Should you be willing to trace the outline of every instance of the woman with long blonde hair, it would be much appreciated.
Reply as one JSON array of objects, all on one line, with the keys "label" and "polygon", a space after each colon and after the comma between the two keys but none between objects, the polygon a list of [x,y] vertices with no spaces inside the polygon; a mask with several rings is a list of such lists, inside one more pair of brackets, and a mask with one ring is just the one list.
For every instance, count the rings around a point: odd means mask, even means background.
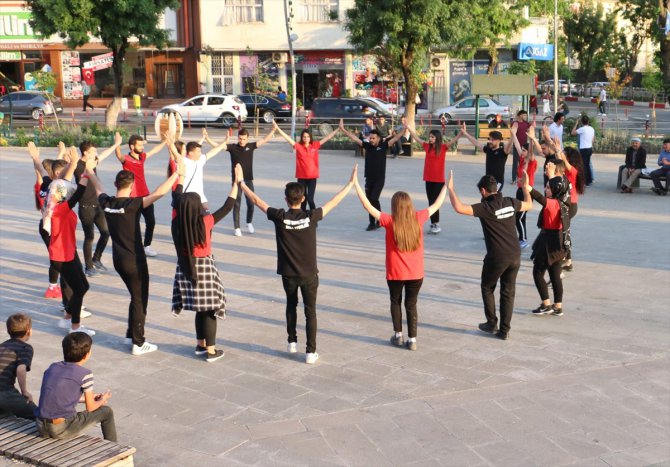
[{"label": "woman with long blonde hair", "polygon": [[[416,350],[417,323],[418,321],[417,304],[418,295],[424,279],[423,231],[422,226],[442,205],[446,194],[446,184],[442,189],[434,203],[427,208],[417,212],[408,193],[399,191],[394,194],[391,201],[391,214],[381,212],[373,206],[367,198],[357,179],[355,185],[358,196],[364,208],[386,230],[386,277],[390,295],[390,306],[394,332],[390,340],[392,345],[399,347],[405,346],[410,350]],[[409,340],[405,343],[402,332],[402,312],[401,308],[403,289],[405,290],[405,306]]]}]

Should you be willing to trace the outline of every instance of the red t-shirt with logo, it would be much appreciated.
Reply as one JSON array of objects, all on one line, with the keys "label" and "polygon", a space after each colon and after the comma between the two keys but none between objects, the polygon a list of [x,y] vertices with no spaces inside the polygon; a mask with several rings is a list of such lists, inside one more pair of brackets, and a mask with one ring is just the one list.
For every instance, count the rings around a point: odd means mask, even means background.
[{"label": "red t-shirt with logo", "polygon": [[133,187],[131,191],[130,197],[143,197],[150,194],[145,179],[144,166],[147,156],[145,152],[144,152],[139,155],[139,159],[135,159],[129,154],[126,155],[122,166],[124,170],[128,170],[134,174],[135,178]]},{"label": "red t-shirt with logo", "polygon": [[301,143],[296,143],[294,147],[296,154],[296,172],[295,177],[299,179],[314,179],[319,178],[319,149],[321,146],[320,142],[316,141],[310,143],[309,147],[308,147]]},{"label": "red t-shirt with logo", "polygon": [[442,144],[440,150],[440,155],[436,154],[435,146],[431,147],[430,143],[423,143],[423,147],[426,153],[424,164],[423,180],[429,182],[445,183],[445,166],[446,154],[448,147],[446,144]]},{"label": "red t-shirt with logo", "polygon": [[60,203],[54,208],[51,219],[51,238],[49,248],[48,247],[50,260],[62,262],[68,262],[74,259],[76,251],[76,228],[78,219],[76,214],[71,208],[68,202],[66,201]]},{"label": "red t-shirt with logo", "polygon": [[577,191],[577,185],[576,181],[578,172],[574,166],[569,170],[565,170],[565,175],[570,183],[570,198],[571,204],[578,204],[579,194]]},{"label": "red t-shirt with logo", "polygon": [[[421,235],[419,247],[417,250],[410,252],[400,252],[397,247],[393,233],[393,219],[391,215],[382,212],[379,221],[381,226],[385,228],[386,234],[386,280],[412,280],[424,278],[424,252],[423,229],[421,229]],[[429,218],[429,213],[427,209],[416,212],[417,220],[421,227]]]}]

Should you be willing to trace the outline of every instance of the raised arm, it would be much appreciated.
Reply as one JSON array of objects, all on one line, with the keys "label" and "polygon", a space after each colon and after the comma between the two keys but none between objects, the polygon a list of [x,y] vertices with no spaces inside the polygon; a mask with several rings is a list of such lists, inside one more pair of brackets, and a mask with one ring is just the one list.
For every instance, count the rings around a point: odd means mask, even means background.
[{"label": "raised arm", "polygon": [[461,128],[458,133],[450,140],[446,142],[447,147],[450,148],[455,144],[456,144],[462,135],[463,135],[462,130]]},{"label": "raised arm", "polygon": [[149,151],[146,154],[147,159],[151,157],[156,154],[164,148],[166,144],[166,140],[164,138],[159,144],[155,146]]},{"label": "raised arm", "polygon": [[[471,142],[474,146],[480,150],[484,150],[484,144],[481,143],[467,132],[467,128],[465,123],[462,123],[461,130],[462,135]],[[451,192],[450,194],[450,199],[451,197]]]},{"label": "raised arm", "polygon": [[510,139],[506,141],[503,148],[505,153],[505,154],[509,154],[512,152],[513,142],[513,141],[510,137]]},{"label": "raised arm", "polygon": [[56,158],[56,160],[65,158],[64,157],[66,152],[66,148],[65,144],[61,141],[59,141],[58,146],[58,152]]},{"label": "raised arm", "polygon": [[258,148],[264,145],[272,139],[276,130],[274,127],[262,140],[257,141],[256,146]]},{"label": "raised arm", "polygon": [[322,145],[329,141],[331,139],[340,131],[339,127],[332,132],[320,140],[320,144]]},{"label": "raised arm", "polygon": [[71,146],[67,154],[69,157],[69,164],[65,173],[61,178],[68,181],[72,181],[77,164],[79,160],[79,156],[78,152],[74,146]]},{"label": "raised arm", "polygon": [[94,170],[96,165],[95,163],[95,159],[90,159],[86,161],[86,169],[85,173],[88,177],[89,181],[93,186],[95,190],[96,196],[96,200],[104,191],[102,185]]},{"label": "raised arm", "polygon": [[120,146],[115,148],[115,154],[120,163],[123,164],[125,161],[126,156],[122,154],[122,152]]},{"label": "raised arm", "polygon": [[221,207],[212,213],[213,218],[215,224],[224,218],[234,207],[238,192],[240,179],[242,175],[242,169],[240,164],[236,164],[234,171],[235,177],[230,190],[229,194],[224,203]]},{"label": "raised arm", "polygon": [[110,147],[99,154],[98,155],[98,163],[100,163],[106,158],[114,152],[116,151],[116,149],[120,147],[122,143],[122,137],[121,137],[119,132],[116,132],[115,135],[114,140],[114,144]]},{"label": "raised arm", "polygon": [[432,215],[439,210],[443,203],[446,197],[447,187],[445,183],[442,188],[435,202],[428,207],[429,215]]},{"label": "raised arm", "polygon": [[527,133],[527,137],[531,142],[533,147],[537,150],[539,154],[542,154],[542,149],[540,144],[535,135],[536,135],[535,131],[535,127],[531,126],[531,127]]},{"label": "raised arm", "polygon": [[524,197],[523,201],[521,203],[520,211],[528,211],[532,209],[532,199],[530,195],[532,188],[529,184],[528,174],[524,170],[522,177],[522,186],[524,187],[523,191]]},{"label": "raised arm", "polygon": [[221,151],[226,149],[227,147],[227,140],[205,153],[207,154],[205,156],[207,160],[208,160],[215,156]]},{"label": "raised arm", "polygon": [[381,216],[381,212],[372,205],[368,199],[363,189],[360,185],[358,181],[357,176],[354,181],[354,185],[359,199],[364,208],[374,219],[379,220],[380,216]]},{"label": "raised arm", "polygon": [[[344,126],[343,120],[341,119],[340,118],[339,128],[345,135],[355,143],[360,146],[364,145],[362,141],[354,134],[347,130]],[[389,145],[391,144],[390,142]]]},{"label": "raised arm", "polygon": [[28,152],[32,160],[35,172],[38,172],[41,177],[47,177],[48,173],[41,163],[40,156],[40,151],[32,141],[27,144]]},{"label": "raised arm", "polygon": [[153,192],[143,198],[143,207],[147,207],[149,206],[169,192],[176,181],[179,180],[183,183],[184,169],[183,159],[180,157],[178,160],[178,167],[176,171],[156,188]]},{"label": "raised arm", "polygon": [[577,129],[578,129],[579,119],[575,119],[575,123],[571,131],[571,135],[573,135],[573,136],[578,134]]},{"label": "raised arm", "polygon": [[[202,128],[202,136],[201,140],[203,140],[207,142],[210,146],[215,147],[219,145],[219,143],[211,139],[206,128]],[[229,134],[227,131],[226,136],[225,143],[227,144],[229,140]],[[226,151],[227,148],[222,149]]]},{"label": "raised arm", "polygon": [[510,140],[516,149],[518,154],[520,155],[523,151],[519,142],[517,136],[518,127],[516,122],[515,122],[510,129],[511,136]]},{"label": "raised arm", "polygon": [[348,194],[354,183],[357,177],[357,163],[353,170],[350,178],[346,185],[332,198],[322,206],[323,216],[324,217],[341,202],[344,197]]},{"label": "raised arm", "polygon": [[296,144],[294,140],[282,130],[281,129],[277,124],[275,120],[273,120],[273,130],[275,130],[279,132],[280,136],[288,142],[292,147]]},{"label": "raised arm", "polygon": [[465,215],[473,216],[474,212],[472,206],[463,204],[458,197],[456,193],[454,188],[453,175],[453,170],[450,170],[449,180],[447,186],[448,188],[450,201],[455,212]]},{"label": "raised arm", "polygon": [[[409,131],[413,139],[417,142],[422,145],[426,143],[426,141],[420,138],[413,128],[405,126],[403,130],[403,131],[396,133],[401,135],[404,133],[404,129],[410,130]],[[388,145],[391,145],[390,141]]]}]

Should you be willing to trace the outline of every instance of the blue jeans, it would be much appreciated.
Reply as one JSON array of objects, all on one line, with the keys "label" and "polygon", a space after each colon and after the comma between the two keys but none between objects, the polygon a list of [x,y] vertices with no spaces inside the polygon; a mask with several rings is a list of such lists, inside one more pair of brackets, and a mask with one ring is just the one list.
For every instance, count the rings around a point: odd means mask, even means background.
[{"label": "blue jeans", "polygon": [[104,405],[92,412],[86,411],[78,412],[73,417],[69,418],[58,424],[53,424],[51,421],[39,418],[36,421],[37,429],[41,436],[45,438],[64,439],[72,438],[76,436],[82,431],[89,426],[100,422],[104,439],[117,443],[117,437],[113,412],[110,406]]}]

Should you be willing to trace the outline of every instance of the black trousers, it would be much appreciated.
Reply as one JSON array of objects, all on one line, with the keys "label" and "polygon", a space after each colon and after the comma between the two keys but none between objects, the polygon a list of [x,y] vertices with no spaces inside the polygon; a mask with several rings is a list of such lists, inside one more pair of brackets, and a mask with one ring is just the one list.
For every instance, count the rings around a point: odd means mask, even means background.
[{"label": "black trousers", "polygon": [[306,210],[308,205],[309,205],[310,210],[314,210],[316,207],[314,199],[316,188],[317,183],[317,179],[298,179],[298,182],[305,186],[305,201],[301,205],[302,210]]},{"label": "black trousers", "polygon": [[593,182],[593,175],[591,171],[591,158],[593,151],[591,147],[587,149],[580,149],[579,151],[581,155],[583,163],[584,170],[585,180],[586,185],[591,185]]},{"label": "black trousers", "polygon": [[146,258],[140,259],[133,257],[123,258],[114,257],[114,267],[122,279],[130,294],[130,301],[128,311],[128,327],[126,333],[126,338],[131,338],[134,345],[141,346],[145,343],[144,335],[149,293],[149,273]]},{"label": "black trousers", "polygon": [[505,261],[491,258],[487,256],[484,260],[481,276],[481,290],[487,324],[497,325],[496,309],[494,293],[498,280],[500,280],[500,331],[509,333],[514,304],[516,277],[520,267],[520,258]]},{"label": "black trousers", "polygon": [[403,289],[405,289],[405,305],[408,333],[409,338],[415,338],[417,335],[417,328],[418,316],[417,307],[418,295],[424,278],[413,280],[387,280],[390,296],[391,313],[394,331],[397,332],[402,332],[402,311],[401,306]]},{"label": "black trousers", "polygon": [[548,269],[553,292],[555,303],[562,303],[563,291],[562,279],[560,277],[562,267],[562,261],[557,261],[548,266],[546,257],[542,258],[535,258],[533,269],[533,278],[538,292],[542,301],[548,300],[549,296],[547,284],[544,278],[545,273]]},{"label": "black trousers", "polygon": [[511,178],[514,184],[517,180],[518,171],[519,159],[520,159],[519,154],[515,146],[513,146],[513,151],[512,172],[512,176]]},{"label": "black trousers", "polygon": [[75,252],[74,259],[68,262],[52,261],[51,262],[55,269],[60,273],[62,294],[64,298],[63,302],[66,307],[67,312],[71,315],[71,320],[72,324],[76,324],[80,323],[80,314],[84,296],[89,288],[89,284],[83,271],[81,263],[77,253]]},{"label": "black trousers", "polygon": [[[240,228],[240,217],[241,203],[243,194],[243,190],[239,189],[236,200],[234,205],[233,212],[234,228]],[[247,214],[246,215],[246,223],[252,223],[254,211],[255,206],[252,200],[248,196],[244,195],[246,199]],[[245,184],[253,193],[254,189],[253,180],[244,180]]]},{"label": "black trousers", "polygon": [[[59,274],[55,267],[50,262],[49,271],[48,269],[49,283],[52,284],[56,284],[59,278]],[[39,233],[48,250],[50,243],[50,235],[47,231],[43,229],[43,222],[44,221],[40,220],[39,227]]]},{"label": "black trousers", "polygon": [[87,107],[89,107],[92,109],[94,109],[94,107],[89,103],[88,102],[90,96],[88,95],[84,95],[83,98],[83,106],[82,110],[85,111],[87,110]]},{"label": "black trousers", "polygon": [[[377,178],[367,177],[365,180],[365,190],[366,196],[370,202],[372,206],[381,212],[380,198],[385,182],[385,177]],[[369,221],[370,225],[375,224],[376,220],[373,216],[369,215]]]},{"label": "black trousers", "polygon": [[[442,182],[432,182],[426,181],[425,184],[426,193],[429,205],[432,205],[437,199],[442,188],[445,184]],[[430,216],[431,222],[433,224],[439,223],[440,219],[439,209],[434,214]]]},{"label": "black trousers", "polygon": [[[85,262],[85,266],[88,270],[93,268],[93,260],[99,261],[109,240],[110,235],[104,213],[99,205],[84,205],[80,204],[78,211],[84,233],[83,251]],[[99,238],[95,250],[94,254],[92,248],[95,232],[94,226],[98,228],[99,234]]]},{"label": "black trousers", "polygon": [[663,190],[662,182],[661,181],[661,177],[666,176],[666,185],[665,190],[667,191],[670,185],[670,181],[668,178],[670,175],[670,166],[663,166],[651,172],[650,175],[655,188],[659,190]]},{"label": "black trousers", "polygon": [[[516,228],[518,233],[518,237],[520,241],[527,241],[526,218],[526,211],[520,211],[516,213]],[[522,189],[518,187],[516,194],[516,199],[520,200],[524,200],[524,194]]]},{"label": "black trousers", "polygon": [[154,205],[152,204],[141,209],[141,214],[145,221],[145,233],[144,246],[150,246],[152,242],[156,221],[155,222]]},{"label": "black trousers", "polygon": [[195,312],[195,322],[196,338],[199,340],[205,340],[207,346],[214,346],[216,341],[217,325],[217,319],[214,311],[209,311],[205,312]]},{"label": "black trousers", "polygon": [[287,302],[286,307],[286,315],[288,339],[288,343],[297,342],[297,330],[296,332],[297,321],[298,289],[300,290],[302,296],[306,321],[306,333],[307,337],[306,348],[306,353],[314,353],[316,349],[317,319],[316,314],[316,305],[317,291],[319,283],[318,274],[313,276],[295,277],[282,276],[282,282],[286,295]]},{"label": "black trousers", "polygon": [[[572,225],[572,220],[576,215],[578,211],[578,206],[575,202],[575,204],[570,204],[569,209],[569,216],[571,227]],[[571,245],[566,254],[566,260],[571,260],[572,258],[571,253],[572,249],[572,245]]]}]

